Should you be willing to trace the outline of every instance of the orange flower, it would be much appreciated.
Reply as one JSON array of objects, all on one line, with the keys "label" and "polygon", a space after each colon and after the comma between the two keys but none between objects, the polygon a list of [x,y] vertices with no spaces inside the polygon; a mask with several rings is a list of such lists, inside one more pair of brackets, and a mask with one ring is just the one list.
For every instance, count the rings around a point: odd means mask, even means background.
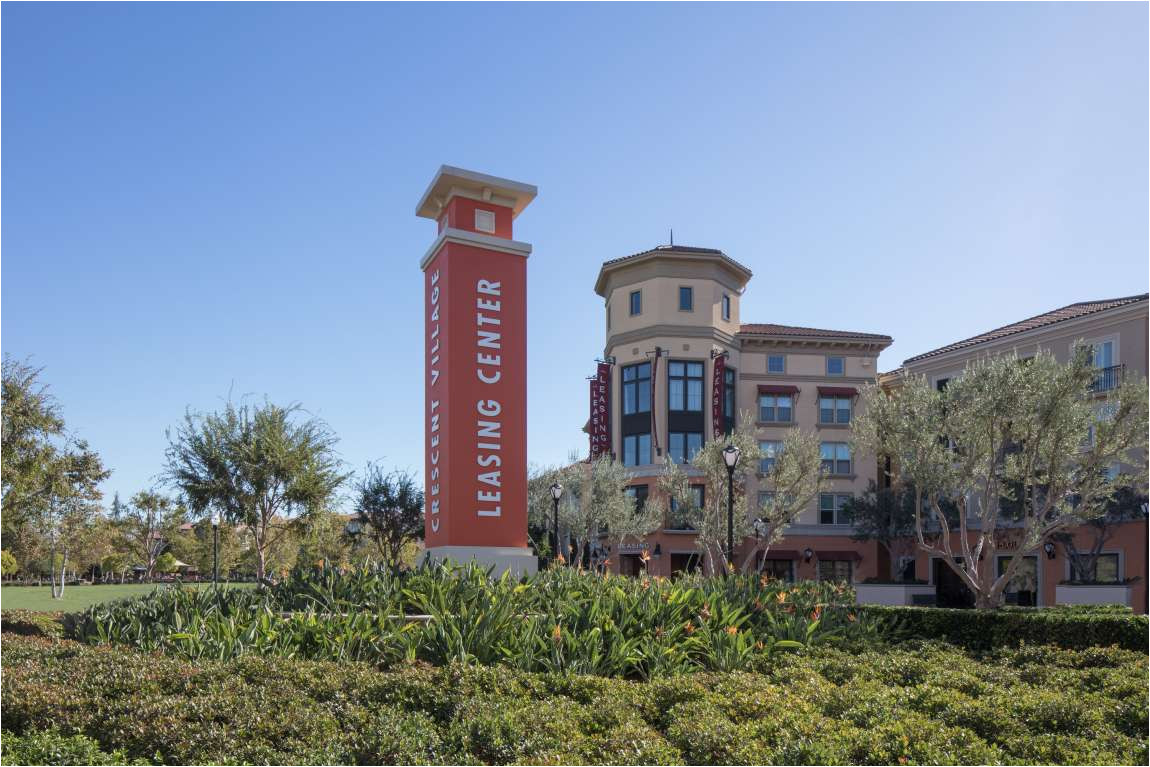
[{"label": "orange flower", "polygon": [[557,644],[562,641],[562,634],[560,626],[556,624],[553,629],[551,636],[552,641]]},{"label": "orange flower", "polygon": [[812,621],[816,621],[820,619],[821,613],[821,606],[817,606],[813,612],[811,613],[810,618]]},{"label": "orange flower", "polygon": [[784,591],[780,591],[777,595],[777,601],[781,604],[785,602],[787,597],[787,593],[784,589]]},{"label": "orange flower", "polygon": [[688,635],[692,635],[696,629],[693,624],[689,619],[684,626],[685,630]]},{"label": "orange flower", "polygon": [[856,615],[852,612],[853,613],[848,613],[848,621],[853,622],[855,622],[857,619]]},{"label": "orange flower", "polygon": [[731,625],[726,628],[727,634],[733,636],[737,634],[738,630],[736,626]]},{"label": "orange flower", "polygon": [[709,606],[705,603],[700,613],[701,620],[705,622],[710,619],[711,614],[709,608]]},{"label": "orange flower", "polygon": [[765,644],[761,641],[757,641],[755,646],[756,650],[761,651],[765,649]]}]

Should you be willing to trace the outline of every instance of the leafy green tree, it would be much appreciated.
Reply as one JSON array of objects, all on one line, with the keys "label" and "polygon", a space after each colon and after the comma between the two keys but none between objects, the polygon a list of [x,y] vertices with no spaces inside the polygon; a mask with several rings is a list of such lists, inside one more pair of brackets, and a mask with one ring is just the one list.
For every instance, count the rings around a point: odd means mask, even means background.
[{"label": "leafy green tree", "polygon": [[131,566],[131,562],[127,554],[120,552],[115,552],[105,556],[100,563],[101,570],[105,580],[118,578],[120,583],[123,583],[127,572]]},{"label": "leafy green tree", "polygon": [[[57,552],[61,557],[59,570],[52,569],[52,598],[63,598],[69,555],[79,543],[100,511],[98,503],[101,497],[99,484],[112,473],[104,469],[100,457],[89,449],[87,443],[81,440],[76,440],[55,455],[44,469],[44,496],[37,510],[36,523],[41,535],[47,539],[52,563],[56,562]],[[59,576],[58,587],[56,579],[57,571]]]},{"label": "leafy green tree", "polygon": [[157,560],[166,550],[178,532],[178,528],[185,520],[185,510],[172,499],[154,490],[138,492],[132,497],[121,518],[121,524],[127,549],[145,569],[145,578],[150,579],[155,575]]},{"label": "leafy green tree", "polygon": [[[1103,515],[1109,500],[1120,487],[1146,488],[1147,381],[1131,377],[1100,401],[1090,391],[1096,372],[1082,351],[1067,365],[1043,350],[1025,361],[1011,355],[976,361],[940,392],[920,376],[908,376],[901,387],[888,394],[872,385],[864,389],[862,411],[854,423],[857,445],[896,460],[903,480],[915,486],[915,536],[920,548],[942,559],[973,593],[978,608],[1000,607],[1004,590],[1018,572],[1024,557],[1061,531]],[[1003,523],[1019,531],[1020,543],[1002,573],[998,574],[996,532]],[[957,526],[946,515],[947,502],[956,508]],[[1116,477],[1109,470],[1118,465]]]},{"label": "leafy green tree", "polygon": [[65,423],[59,412],[58,404],[45,385],[39,381],[41,370],[5,355],[2,365],[2,386],[0,444],[3,460],[0,464],[0,481],[5,531],[31,521],[39,513],[45,493],[48,468],[57,455],[57,444],[65,438]]},{"label": "leafy green tree", "polygon": [[164,552],[158,556],[153,564],[154,571],[159,573],[170,574],[178,570],[177,558],[170,552]]},{"label": "leafy green tree", "polygon": [[889,574],[892,580],[899,580],[898,561],[900,557],[914,554],[915,515],[914,494],[913,488],[901,484],[894,487],[879,488],[872,479],[863,494],[851,497],[843,506],[841,511],[846,520],[853,528],[852,539],[859,541],[875,541],[886,551],[891,568]]},{"label": "leafy green tree", "polygon": [[118,491],[114,493],[113,500],[108,513],[109,518],[114,522],[119,522],[128,514],[128,508],[121,500]]},{"label": "leafy green tree", "polygon": [[[234,525],[222,520],[218,528],[218,564],[221,579],[227,579],[229,575],[239,564],[244,553],[244,548]],[[193,534],[196,545],[188,561],[195,564],[202,577],[212,577],[214,561],[214,551],[213,528],[208,517],[196,522],[193,526]]]},{"label": "leafy green tree", "polygon": [[300,520],[298,561],[310,566],[321,561],[325,564],[340,563],[346,559],[349,552],[349,543],[346,528],[347,522],[345,518],[329,510],[323,510]]},{"label": "leafy green tree", "polygon": [[0,472],[5,540],[29,553],[47,549],[54,598],[62,598],[69,553],[77,546],[78,538],[98,511],[99,484],[110,475],[97,454],[82,440],[68,433],[56,401],[39,379],[40,370],[7,357],[3,360],[0,450],[3,454]]},{"label": "leafy green tree", "polygon": [[375,547],[382,562],[392,569],[398,569],[405,548],[409,542],[422,539],[424,535],[424,495],[415,478],[408,473],[399,471],[386,472],[377,465],[368,463],[363,476],[354,483],[354,502],[355,520],[363,534]]},{"label": "leafy green tree", "polygon": [[10,576],[14,575],[20,571],[20,566],[14,555],[5,549],[0,552],[0,573],[4,576]]},{"label": "leafy green tree", "polygon": [[[291,531],[291,520],[326,508],[347,475],[342,473],[334,448],[337,440],[326,424],[315,418],[299,419],[302,409],[297,405],[283,407],[270,403],[257,406],[229,403],[222,411],[206,414],[187,413],[183,422],[168,439],[166,478],[179,489],[194,514],[205,515],[214,510],[234,524],[243,524],[252,537],[252,554],[257,579],[265,583],[269,554],[275,550],[277,561],[287,558],[276,548]],[[291,554],[293,562],[298,549]]]}]

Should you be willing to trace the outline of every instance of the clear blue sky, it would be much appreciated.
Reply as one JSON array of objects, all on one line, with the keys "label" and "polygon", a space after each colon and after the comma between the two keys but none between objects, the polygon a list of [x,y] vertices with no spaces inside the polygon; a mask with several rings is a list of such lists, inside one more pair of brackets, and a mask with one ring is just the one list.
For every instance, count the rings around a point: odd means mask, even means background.
[{"label": "clear blue sky", "polygon": [[42,365],[72,427],[99,449],[115,472],[106,489],[132,494],[161,470],[166,431],[189,408],[215,409],[230,392],[301,403],[338,432],[342,457],[355,469],[369,459],[421,471],[423,374],[420,258],[433,238],[434,223],[414,217],[414,205],[439,164],[448,163],[539,185],[539,198],[517,222],[517,235],[536,247],[529,263],[529,453],[535,462],[558,462],[572,449],[586,450],[587,376],[603,344],[603,311],[593,286],[600,262],[665,242],[671,226],[677,243],[719,247],[755,272],[742,306],[743,319],[887,333],[897,339],[879,363],[888,370],[908,356],[1066,303],[1145,292],[1148,284],[1147,4],[615,5],[7,4],[2,9],[3,121],[2,350]]}]

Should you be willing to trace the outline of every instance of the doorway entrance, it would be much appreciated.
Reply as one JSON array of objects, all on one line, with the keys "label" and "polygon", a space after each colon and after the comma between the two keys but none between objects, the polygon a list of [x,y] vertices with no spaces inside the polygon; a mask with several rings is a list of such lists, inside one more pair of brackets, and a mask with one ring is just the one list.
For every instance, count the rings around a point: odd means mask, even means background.
[{"label": "doorway entrance", "polygon": [[967,608],[973,608],[975,603],[974,594],[966,585],[957,573],[950,568],[943,559],[934,558],[932,562],[933,566],[933,578],[936,588],[937,600],[936,604],[940,607]]}]

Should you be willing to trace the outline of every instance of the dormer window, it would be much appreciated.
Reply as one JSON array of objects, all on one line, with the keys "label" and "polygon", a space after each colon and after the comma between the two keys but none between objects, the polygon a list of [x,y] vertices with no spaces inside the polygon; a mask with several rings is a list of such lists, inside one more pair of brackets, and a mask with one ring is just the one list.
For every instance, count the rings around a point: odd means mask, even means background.
[{"label": "dormer window", "polygon": [[495,215],[493,211],[479,209],[475,209],[475,231],[492,234],[495,232]]}]

